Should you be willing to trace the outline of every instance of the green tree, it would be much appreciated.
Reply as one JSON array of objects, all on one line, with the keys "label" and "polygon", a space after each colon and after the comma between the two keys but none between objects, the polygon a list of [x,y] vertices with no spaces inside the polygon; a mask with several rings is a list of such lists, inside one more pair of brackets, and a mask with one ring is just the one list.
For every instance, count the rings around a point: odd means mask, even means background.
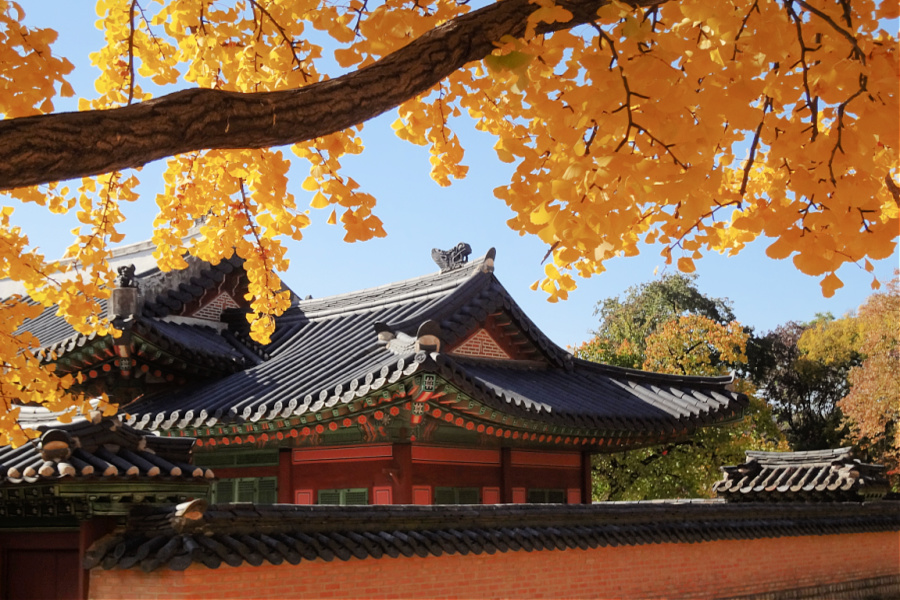
[{"label": "green tree", "polygon": [[697,276],[677,273],[664,275],[660,279],[629,288],[622,299],[615,297],[608,298],[598,303],[594,313],[600,316],[600,325],[592,339],[577,348],[580,357],[597,362],[632,368],[642,368],[647,338],[663,324],[679,317],[691,314],[705,317],[718,324],[727,324],[735,319],[728,299],[706,297],[696,287]]},{"label": "green tree", "polygon": [[778,327],[761,338],[759,343],[762,350],[756,357],[761,361],[753,367],[754,381],[763,396],[773,408],[777,419],[792,447],[797,451],[839,447],[847,432],[842,423],[843,416],[837,402],[849,392],[848,376],[851,368],[859,362],[860,356],[854,348],[856,344],[854,331],[843,320],[835,321],[831,315],[820,315],[810,323],[789,322]]},{"label": "green tree", "polygon": [[[576,355],[589,360],[674,374],[719,375],[747,365],[746,348],[751,335],[735,321],[728,300],[704,296],[695,286],[695,278],[678,274],[629,289],[624,300],[609,297],[597,306],[602,320],[595,337],[576,348]],[[594,500],[634,500],[660,498],[710,496],[712,484],[720,477],[719,466],[742,463],[746,449],[787,449],[786,444],[766,403],[754,395],[755,389],[746,381],[736,380],[735,389],[751,396],[751,403],[743,421],[722,426],[703,428],[686,441],[594,457],[593,467]]]}]

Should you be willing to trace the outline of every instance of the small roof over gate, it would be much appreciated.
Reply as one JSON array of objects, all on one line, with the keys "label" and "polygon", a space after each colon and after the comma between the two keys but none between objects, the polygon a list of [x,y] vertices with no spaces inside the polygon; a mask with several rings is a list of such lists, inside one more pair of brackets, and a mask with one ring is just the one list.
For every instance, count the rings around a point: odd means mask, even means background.
[{"label": "small roof over gate", "polygon": [[734,502],[751,501],[763,502],[770,501],[858,501],[882,498],[890,490],[883,465],[865,464],[852,456],[852,447],[835,449],[795,452],[778,452],[746,451],[746,462],[740,465],[723,467],[724,478],[715,484],[713,489],[718,496]]}]

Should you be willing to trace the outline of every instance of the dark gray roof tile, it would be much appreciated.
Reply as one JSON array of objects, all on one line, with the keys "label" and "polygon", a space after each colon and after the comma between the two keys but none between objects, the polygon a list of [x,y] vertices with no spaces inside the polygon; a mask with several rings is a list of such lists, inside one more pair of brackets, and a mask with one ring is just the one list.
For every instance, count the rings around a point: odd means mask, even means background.
[{"label": "dark gray roof tile", "polygon": [[[264,349],[269,358],[235,374],[201,386],[144,397],[128,407],[136,426],[144,428],[176,428],[213,425],[221,421],[266,420],[339,406],[423,370],[436,373],[494,409],[560,425],[639,435],[659,433],[681,435],[696,427],[736,416],[746,403],[745,397],[727,390],[730,378],[676,377],[602,366],[575,359],[548,339],[522,311],[480,259],[461,268],[328,298],[301,301],[278,318],[271,344]],[[419,326],[428,319],[441,324],[441,341],[446,348],[472,334],[487,316],[504,310],[510,326],[520,332],[534,353],[531,361],[480,361],[442,353],[427,355],[414,353],[413,341]],[[396,336],[389,344],[379,343],[374,324],[383,323]],[[214,342],[203,338],[205,348]]]},{"label": "dark gray roof tile", "polygon": [[139,563],[143,569],[181,569],[194,562],[214,569],[223,562],[236,567],[244,561],[251,565],[278,564],[285,560],[295,565],[303,560],[361,559],[405,555],[477,554],[523,551],[545,551],[668,542],[692,543],[715,540],[764,538],[870,531],[897,531],[900,527],[900,512],[892,501],[862,504],[762,505],[732,504],[706,501],[687,502],[607,503],[596,505],[396,506],[369,506],[363,507],[222,505],[210,508],[197,522],[171,519],[171,508],[134,511],[125,529],[96,543],[86,552],[85,567],[128,568]]},{"label": "dark gray roof tile", "polygon": [[717,495],[730,501],[802,501],[859,501],[882,497],[889,491],[884,466],[865,464],[852,457],[852,448],[799,452],[772,452],[750,451],[746,452],[747,461],[741,465],[724,467],[724,478],[715,484],[713,488]]},{"label": "dark gray roof tile", "polygon": [[[101,417],[95,413],[91,421],[80,416],[67,425],[56,420],[58,415],[40,407],[22,407],[22,425],[42,432],[41,437],[16,448],[0,447],[0,485],[18,485],[24,483],[53,483],[78,480],[83,481],[111,480],[117,478],[156,480],[208,480],[213,474],[190,464],[194,440],[190,438],[175,438],[163,440],[152,434],[137,430],[122,423],[117,418]],[[64,442],[53,447],[51,440]]]}]

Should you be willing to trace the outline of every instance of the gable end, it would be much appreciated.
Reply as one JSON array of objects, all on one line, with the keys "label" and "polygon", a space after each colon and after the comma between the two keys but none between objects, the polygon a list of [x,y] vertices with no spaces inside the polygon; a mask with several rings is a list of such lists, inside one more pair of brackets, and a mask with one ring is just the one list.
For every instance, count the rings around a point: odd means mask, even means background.
[{"label": "gable end", "polygon": [[194,318],[215,321],[220,321],[222,312],[227,309],[241,308],[229,293],[223,292],[204,304],[200,308],[193,312],[190,316]]},{"label": "gable end", "polygon": [[511,359],[510,354],[500,346],[487,330],[482,328],[476,331],[451,351],[450,354],[469,357],[495,359]]}]

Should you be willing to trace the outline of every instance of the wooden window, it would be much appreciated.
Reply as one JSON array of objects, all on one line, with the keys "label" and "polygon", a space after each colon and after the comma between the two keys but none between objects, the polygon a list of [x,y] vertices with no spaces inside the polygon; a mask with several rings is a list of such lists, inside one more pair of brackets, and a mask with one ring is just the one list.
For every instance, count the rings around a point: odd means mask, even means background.
[{"label": "wooden window", "polygon": [[498,504],[501,502],[500,493],[500,487],[483,487],[482,490],[482,502],[485,504]]},{"label": "wooden window", "polygon": [[436,487],[434,493],[434,504],[480,504],[480,488],[448,487]]},{"label": "wooden window", "polygon": [[413,486],[412,491],[413,505],[428,505],[432,504],[432,492],[430,486]]},{"label": "wooden window", "polygon": [[561,489],[528,489],[527,500],[528,503],[566,503],[566,491]]},{"label": "wooden window", "polygon": [[527,499],[527,494],[525,488],[512,488],[512,502],[517,504],[522,503],[526,503]]},{"label": "wooden window", "polygon": [[392,486],[377,486],[373,488],[373,504],[378,505],[388,505],[392,504]]},{"label": "wooden window", "polygon": [[364,505],[368,504],[368,488],[347,488],[345,489],[324,489],[318,491],[318,504],[329,505]]},{"label": "wooden window", "polygon": [[223,479],[215,483],[211,488],[211,503],[220,504],[238,502],[245,502],[261,504],[271,504],[277,502],[277,477],[263,477],[261,478],[245,478]]},{"label": "wooden window", "polygon": [[277,488],[277,477],[270,477],[268,478],[261,478],[257,479],[257,488],[256,493],[257,499],[254,501],[261,504],[272,504],[277,503],[278,499]]},{"label": "wooden window", "polygon": [[211,486],[211,502],[214,504],[222,504],[234,502],[236,497],[235,490],[235,480],[229,480],[225,479],[217,482]]},{"label": "wooden window", "polygon": [[236,487],[237,491],[236,498],[237,502],[252,503],[254,500],[256,489],[256,481],[253,479],[238,479],[236,482]]}]

